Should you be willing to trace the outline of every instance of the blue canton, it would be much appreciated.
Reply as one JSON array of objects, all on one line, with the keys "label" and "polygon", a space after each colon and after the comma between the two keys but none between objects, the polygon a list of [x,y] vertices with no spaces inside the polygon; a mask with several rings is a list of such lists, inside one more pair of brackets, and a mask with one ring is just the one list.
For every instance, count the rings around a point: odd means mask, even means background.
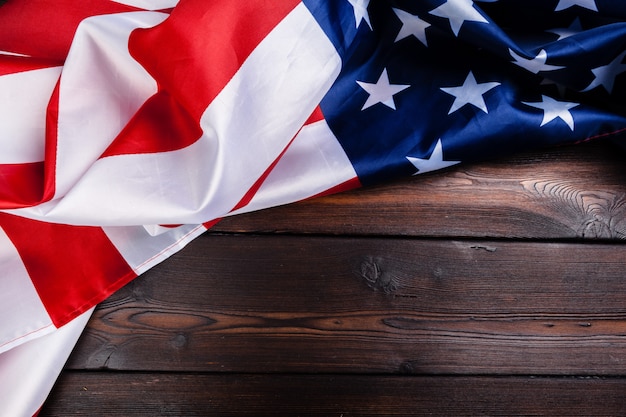
[{"label": "blue canton", "polygon": [[457,0],[390,1],[386,0],[306,0],[305,2],[342,56],[342,72],[320,105],[327,122],[353,164],[362,183],[369,184],[399,176],[421,174],[464,162],[488,159],[519,151],[558,144],[576,142],[616,133],[626,128],[622,96],[626,93],[626,64],[622,62],[626,54],[626,3],[606,0],[485,0],[481,1]]}]

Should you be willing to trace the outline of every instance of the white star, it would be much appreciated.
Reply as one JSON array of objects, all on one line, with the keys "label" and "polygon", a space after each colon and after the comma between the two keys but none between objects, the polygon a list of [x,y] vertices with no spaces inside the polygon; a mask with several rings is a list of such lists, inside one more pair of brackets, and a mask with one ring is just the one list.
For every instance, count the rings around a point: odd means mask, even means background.
[{"label": "white star", "polygon": [[552,33],[554,33],[560,37],[556,40],[560,40],[581,32],[582,30],[580,19],[577,17],[568,28],[558,28],[546,31]]},{"label": "white star", "polygon": [[487,19],[478,12],[473,6],[473,0],[447,0],[445,3],[429,12],[432,15],[449,19],[450,25],[453,32],[457,37],[461,27],[465,21],[470,21],[488,23]]},{"label": "white star", "polygon": [[597,6],[594,0],[560,0],[556,7],[554,11],[560,11],[574,6],[578,6],[594,11],[598,12]]},{"label": "white star", "polygon": [[365,21],[371,30],[372,27],[367,9],[369,5],[370,0],[347,0],[352,6],[354,10],[355,21],[356,23],[356,28],[358,28],[362,20],[366,20]]},{"label": "white star", "polygon": [[558,66],[550,65],[546,64],[547,57],[547,53],[543,48],[535,58],[528,59],[519,55],[509,48],[509,52],[511,56],[515,61],[513,63],[533,73],[533,74],[537,74],[542,71],[552,71],[564,68],[563,66]]},{"label": "white star", "polygon": [[394,42],[396,42],[410,36],[413,36],[427,46],[427,42],[425,30],[427,28],[431,25],[418,17],[399,9],[393,8],[393,10],[402,23],[402,26]]},{"label": "white star", "polygon": [[470,71],[465,80],[462,86],[456,87],[449,87],[441,88],[443,91],[455,97],[455,99],[448,113],[450,114],[467,104],[471,104],[487,113],[488,113],[487,107],[484,100],[483,95],[490,90],[501,84],[496,82],[477,83],[471,71]]},{"label": "white star", "polygon": [[553,120],[559,118],[566,123],[571,130],[574,131],[574,121],[569,109],[570,109],[579,105],[578,103],[564,102],[555,100],[550,97],[542,95],[542,102],[528,103],[530,102],[523,102],[523,104],[543,110],[544,114],[542,122],[539,126],[543,126]]},{"label": "white star", "polygon": [[428,159],[417,158],[408,156],[406,157],[415,167],[419,171],[412,175],[421,174],[445,168],[455,165],[460,163],[462,161],[444,161],[443,158],[442,144],[441,139],[439,139],[433,151]]},{"label": "white star", "polygon": [[389,81],[386,68],[385,68],[376,83],[369,83],[358,81],[356,81],[358,85],[366,91],[370,95],[361,110],[364,110],[378,103],[381,103],[395,110],[396,109],[393,97],[396,94],[410,87],[410,85],[404,85],[390,84]]},{"label": "white star", "polygon": [[626,55],[626,51],[622,53],[607,65],[592,69],[592,72],[595,76],[594,80],[583,90],[584,92],[589,91],[599,86],[604,87],[608,93],[612,93],[613,88],[616,76],[626,71],[626,64],[623,64],[622,61]]}]

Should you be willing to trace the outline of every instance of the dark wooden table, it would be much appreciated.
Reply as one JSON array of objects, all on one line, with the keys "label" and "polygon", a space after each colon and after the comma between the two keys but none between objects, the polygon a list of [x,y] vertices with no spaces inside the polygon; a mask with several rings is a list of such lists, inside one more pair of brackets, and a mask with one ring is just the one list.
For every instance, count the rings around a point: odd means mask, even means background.
[{"label": "dark wooden table", "polygon": [[626,244],[626,153],[611,144],[587,144],[544,152],[530,153],[495,162],[462,166],[448,171],[227,219],[169,260],[139,278],[100,305],[43,410],[41,416],[248,416],[481,415],[626,416]]}]

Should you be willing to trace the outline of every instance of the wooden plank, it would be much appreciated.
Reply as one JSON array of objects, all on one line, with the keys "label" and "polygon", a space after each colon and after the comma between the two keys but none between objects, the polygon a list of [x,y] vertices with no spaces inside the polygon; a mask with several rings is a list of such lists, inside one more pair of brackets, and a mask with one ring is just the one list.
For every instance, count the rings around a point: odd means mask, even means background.
[{"label": "wooden plank", "polygon": [[626,408],[626,379],[523,378],[381,377],[328,375],[314,376],[280,375],[235,375],[104,373],[66,372],[61,378],[40,416],[168,416],[334,416],[377,416],[381,415],[444,416],[506,415],[511,416],[546,415],[555,416],[621,416]]},{"label": "wooden plank", "polygon": [[594,143],[524,154],[495,162],[461,166],[442,173],[435,173],[382,186],[335,195],[227,219],[215,226],[214,230],[225,232],[263,232],[368,235],[387,235],[455,237],[542,238],[592,238],[623,239],[626,235],[626,170],[624,164],[626,153],[607,143]]},{"label": "wooden plank", "polygon": [[478,241],[270,236],[229,236],[204,235],[182,252],[121,290],[100,306],[69,363],[71,369],[97,369],[238,372],[338,372],[361,373],[474,374],[543,374],[626,375],[626,291],[624,245],[615,244],[551,244],[531,242]]}]

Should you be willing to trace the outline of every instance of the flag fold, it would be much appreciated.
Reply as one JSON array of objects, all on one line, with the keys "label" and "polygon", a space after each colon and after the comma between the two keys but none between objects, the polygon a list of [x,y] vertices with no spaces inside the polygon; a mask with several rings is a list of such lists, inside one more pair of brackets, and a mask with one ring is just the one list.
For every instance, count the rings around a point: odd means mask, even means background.
[{"label": "flag fold", "polygon": [[[501,0],[393,0],[301,0],[233,2],[229,0],[87,0],[77,3],[70,0],[8,0],[0,5],[0,278],[0,372],[33,352],[26,348],[42,337],[52,337],[68,323],[79,329],[93,307],[123,285],[176,252],[223,217],[310,198],[404,176],[419,175],[463,163],[489,159],[523,150],[602,138],[620,139],[626,127],[626,62],[626,5],[610,0],[529,0],[523,3]],[[0,380],[0,399],[8,389]],[[43,389],[32,403],[41,404]],[[65,359],[56,360],[57,374]],[[80,331],[67,332],[74,341]]]}]

